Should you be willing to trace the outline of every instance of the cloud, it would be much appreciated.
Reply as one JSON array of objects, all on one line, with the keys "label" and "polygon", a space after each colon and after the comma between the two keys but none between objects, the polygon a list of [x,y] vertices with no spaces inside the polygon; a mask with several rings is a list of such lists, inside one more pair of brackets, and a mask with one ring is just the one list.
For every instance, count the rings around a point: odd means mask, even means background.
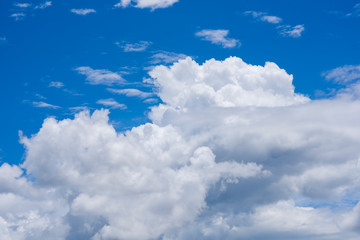
[{"label": "cloud", "polygon": [[346,66],[339,67],[322,73],[322,75],[326,80],[330,80],[341,84],[347,84],[354,81],[360,80],[360,65],[344,65]]},{"label": "cloud", "polygon": [[349,16],[359,17],[360,15],[360,3],[358,3],[354,5],[352,12],[351,12],[345,15],[347,16],[351,17]]},{"label": "cloud", "polygon": [[49,83],[49,87],[61,88],[65,86],[64,85],[62,82],[60,82],[53,81]]},{"label": "cloud", "polygon": [[280,35],[287,37],[297,38],[301,37],[302,34],[304,30],[305,30],[304,25],[299,25],[293,26],[287,25],[283,25],[278,27]]},{"label": "cloud", "polygon": [[121,0],[120,2],[114,5],[115,8],[119,8],[120,7],[125,8],[129,6],[132,6],[138,8],[151,8],[151,10],[154,10],[160,8],[166,8],[171,6],[177,2],[180,0],[177,0],[133,0]]},{"label": "cloud", "polygon": [[73,9],[69,10],[73,13],[74,13],[78,15],[82,15],[84,16],[91,13],[96,13],[96,10],[92,9]]},{"label": "cloud", "polygon": [[33,4],[29,3],[14,3],[14,6],[21,8],[27,8],[31,6]]},{"label": "cloud", "polygon": [[52,1],[46,1],[43,3],[39,4],[34,7],[34,9],[44,9],[49,7],[52,6]]},{"label": "cloud", "polygon": [[86,66],[82,66],[75,69],[79,74],[87,76],[86,77],[87,83],[94,85],[98,85],[100,84],[109,86],[115,84],[124,84],[125,80],[117,73],[115,73],[105,69],[93,69],[90,67]]},{"label": "cloud", "polygon": [[104,107],[108,107],[112,109],[126,109],[127,107],[126,105],[118,103],[118,102],[111,98],[107,99],[101,99],[97,101],[97,104],[100,104],[106,106]]},{"label": "cloud", "polygon": [[138,97],[144,99],[144,98],[148,98],[154,96],[154,93],[146,92],[141,91],[137,89],[110,89],[109,87],[108,91],[112,92],[112,93],[125,95],[129,97]]},{"label": "cloud", "polygon": [[229,30],[217,29],[219,30],[202,30],[196,33],[195,35],[201,38],[202,40],[209,41],[214,44],[220,45],[224,48],[230,48],[239,47],[241,44],[239,40],[231,38],[228,38],[227,35],[229,34]]},{"label": "cloud", "polygon": [[153,64],[168,64],[173,63],[177,61],[185,58],[188,57],[188,56],[184,54],[180,54],[172,52],[163,51],[159,51],[150,57],[151,58],[150,63]]},{"label": "cloud", "polygon": [[60,106],[56,106],[56,105],[49,104],[45,102],[39,101],[41,102],[32,102],[33,106],[35,107],[42,108],[46,108],[57,109],[61,108]]},{"label": "cloud", "polygon": [[21,12],[17,12],[19,13],[14,13],[9,16],[15,19],[15,21],[23,20],[25,18],[26,14]]},{"label": "cloud", "polygon": [[8,40],[7,39],[6,37],[0,37],[0,44],[4,43]]},{"label": "cloud", "polygon": [[138,52],[145,51],[151,44],[151,42],[145,41],[141,41],[137,43],[128,43],[122,44],[118,42],[115,43],[122,48],[124,52]]},{"label": "cloud", "polygon": [[254,18],[264,22],[272,23],[273,24],[277,24],[281,22],[283,20],[280,17],[268,15],[267,13],[254,11],[247,11],[243,13],[245,14],[243,15],[250,15]]},{"label": "cloud", "polygon": [[354,95],[360,88],[358,83],[346,86],[330,99],[312,100],[294,91],[291,75],[273,63],[267,63],[263,66],[251,65],[234,56],[221,61],[212,59],[200,64],[189,58],[179,61],[171,66],[157,66],[149,73],[161,103],[151,108],[150,122],[123,132],[116,132],[109,119],[107,110],[81,112],[72,119],[57,120],[53,118],[47,118],[38,132],[30,137],[19,136],[26,149],[24,163],[19,166],[4,164],[0,167],[0,233],[8,239],[231,239],[293,239],[328,240],[345,239],[354,240],[359,238],[360,205],[359,201],[360,133],[360,94]]}]

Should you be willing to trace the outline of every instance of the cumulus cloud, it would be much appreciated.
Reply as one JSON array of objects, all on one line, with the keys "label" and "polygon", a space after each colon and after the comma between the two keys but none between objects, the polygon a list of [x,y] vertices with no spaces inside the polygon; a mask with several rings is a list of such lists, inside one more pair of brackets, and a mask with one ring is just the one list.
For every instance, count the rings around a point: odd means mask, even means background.
[{"label": "cumulus cloud", "polygon": [[283,36],[288,37],[297,38],[301,37],[304,30],[305,30],[304,25],[298,25],[294,26],[288,25],[283,25],[278,27],[279,31],[279,33]]},{"label": "cumulus cloud", "polygon": [[112,92],[112,93],[125,95],[129,97],[138,97],[143,99],[146,98],[152,97],[154,94],[155,93],[148,92],[144,92],[140,90],[136,89],[110,89],[109,87],[108,91]]},{"label": "cumulus cloud", "polygon": [[82,66],[75,69],[79,74],[87,76],[86,77],[87,83],[94,85],[98,85],[100,84],[104,85],[123,84],[125,83],[125,80],[117,73],[104,69],[93,69],[90,67],[86,66]]},{"label": "cumulus cloud", "polygon": [[346,65],[341,67],[339,67],[325,72],[321,75],[326,78],[325,79],[333,81],[337,83],[343,84],[347,84],[354,81],[360,80],[360,65]]},{"label": "cumulus cloud", "polygon": [[220,45],[224,48],[230,48],[239,47],[241,44],[239,40],[227,37],[229,33],[229,30],[220,29],[216,30],[212,30],[207,29],[197,32],[195,35],[201,38],[202,40],[209,41],[214,44]]},{"label": "cumulus cloud", "polygon": [[83,16],[87,15],[91,13],[96,13],[96,10],[92,9],[87,9],[88,8],[84,9],[72,9],[70,10],[71,12],[76,14],[79,15],[83,15]]},{"label": "cumulus cloud", "polygon": [[154,10],[160,8],[166,8],[171,6],[180,0],[121,0],[120,2],[114,5],[114,7],[118,8],[120,7],[125,8],[129,6],[132,6],[138,8],[151,8],[151,10]]},{"label": "cumulus cloud", "polygon": [[141,52],[146,50],[151,44],[151,42],[145,41],[139,41],[141,42],[133,43],[126,43],[122,44],[118,42],[116,42],[116,46],[117,45],[124,49],[122,50],[125,52]]},{"label": "cumulus cloud", "polygon": [[249,65],[235,56],[221,61],[212,59],[200,65],[189,58],[181,60],[169,67],[157,66],[149,73],[163,103],[151,108],[150,122],[121,133],[115,131],[109,122],[107,110],[94,111],[93,115],[86,111],[76,114],[74,119],[57,120],[53,118],[46,119],[38,133],[28,137],[21,136],[21,141],[26,148],[25,162],[20,166],[10,166],[4,163],[0,168],[0,197],[3,203],[0,209],[0,233],[10,239],[242,239],[309,239],[313,240],[344,239],[354,240],[359,238],[360,209],[359,205],[360,129],[360,95],[354,95],[356,85],[348,85],[331,99],[311,100],[301,94],[295,93],[291,75],[273,63],[267,63],[263,66]]},{"label": "cumulus cloud", "polygon": [[256,19],[260,20],[261,21],[270,23],[275,24],[277,24],[281,22],[283,20],[279,17],[266,14],[268,13],[253,11],[248,11],[244,12],[245,15],[249,15]]}]

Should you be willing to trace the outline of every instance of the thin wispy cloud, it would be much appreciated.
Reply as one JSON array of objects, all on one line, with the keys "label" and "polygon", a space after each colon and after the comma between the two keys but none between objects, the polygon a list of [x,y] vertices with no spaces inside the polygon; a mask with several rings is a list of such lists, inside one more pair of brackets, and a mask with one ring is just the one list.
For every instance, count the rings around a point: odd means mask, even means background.
[{"label": "thin wispy cloud", "polygon": [[138,8],[149,8],[152,10],[154,10],[160,8],[166,8],[171,6],[177,2],[180,0],[177,0],[133,0],[121,0],[121,1],[115,4],[114,7],[117,8],[125,8],[131,6]]},{"label": "thin wispy cloud", "polygon": [[128,97],[136,97],[144,99],[144,98],[148,98],[154,96],[154,93],[148,92],[144,92],[140,90],[136,89],[113,89],[109,88],[110,89],[106,89],[112,93],[124,95]]},{"label": "thin wispy cloud", "polygon": [[29,3],[14,3],[14,6],[21,8],[27,8],[31,6],[33,4]]},{"label": "thin wispy cloud", "polygon": [[214,30],[209,29],[205,29],[195,33],[195,35],[201,39],[202,40],[209,41],[214,44],[222,46],[224,48],[230,48],[239,47],[241,44],[239,40],[231,38],[228,37],[229,33],[229,30],[220,29]]},{"label": "thin wispy cloud", "polygon": [[148,41],[138,41],[140,42],[132,43],[125,43],[116,42],[115,44],[122,48],[124,52],[141,52],[146,50],[152,43]]},{"label": "thin wispy cloud", "polygon": [[298,25],[294,26],[288,25],[283,25],[278,27],[280,35],[285,36],[283,37],[288,37],[297,38],[301,37],[304,30],[305,30],[304,25]]},{"label": "thin wispy cloud", "polygon": [[32,101],[32,105],[35,107],[39,108],[43,108],[58,109],[62,107],[54,105],[44,102],[40,101],[38,102],[34,101],[33,103]]},{"label": "thin wispy cloud", "polygon": [[356,17],[360,17],[360,3],[356,3],[358,4],[355,4],[351,12],[350,12],[345,15],[349,17],[351,16]]},{"label": "thin wispy cloud", "polygon": [[79,74],[86,76],[86,80],[88,84],[97,85],[101,84],[102,85],[125,84],[124,83],[126,82],[118,73],[112,72],[106,69],[93,69],[90,67],[86,66],[82,66],[75,69]]},{"label": "thin wispy cloud", "polygon": [[71,9],[70,11],[75,14],[79,15],[83,15],[83,16],[87,15],[91,13],[96,13],[96,10],[92,9],[85,8],[83,9]]},{"label": "thin wispy cloud", "polygon": [[49,7],[52,6],[52,1],[46,1],[43,3],[39,4],[34,7],[36,9],[44,9]]},{"label": "thin wispy cloud", "polygon": [[246,11],[245,10],[244,15],[249,15],[253,17],[253,18],[261,21],[270,23],[275,24],[277,24],[281,22],[283,20],[279,17],[266,14],[268,13],[253,11]]},{"label": "thin wispy cloud", "polygon": [[339,67],[322,73],[322,75],[326,80],[333,81],[336,83],[342,84],[346,84],[351,82],[358,81],[360,80],[360,65],[344,65],[346,66]]},{"label": "thin wispy cloud", "polygon": [[23,20],[25,18],[26,14],[24,13],[20,12],[18,13],[14,13],[9,16],[15,19],[15,21]]},{"label": "thin wispy cloud", "polygon": [[181,59],[184,59],[189,56],[184,54],[171,52],[165,51],[158,51],[149,58],[151,59],[150,62],[152,64],[169,64],[177,61]]},{"label": "thin wispy cloud", "polygon": [[49,83],[49,87],[60,88],[64,87],[64,84],[61,82],[53,81]]},{"label": "thin wispy cloud", "polygon": [[102,106],[108,107],[112,109],[123,109],[121,110],[127,109],[127,106],[124,104],[119,103],[113,99],[111,98],[107,99],[101,99],[97,101],[97,104],[104,105]]},{"label": "thin wispy cloud", "polygon": [[45,2],[35,5],[34,5],[31,3],[14,3],[15,8],[16,6],[15,12],[10,15],[10,17],[14,18],[16,22],[17,21],[22,20],[28,15],[33,15],[34,11],[44,9],[49,7],[52,6],[52,1],[45,1]]}]

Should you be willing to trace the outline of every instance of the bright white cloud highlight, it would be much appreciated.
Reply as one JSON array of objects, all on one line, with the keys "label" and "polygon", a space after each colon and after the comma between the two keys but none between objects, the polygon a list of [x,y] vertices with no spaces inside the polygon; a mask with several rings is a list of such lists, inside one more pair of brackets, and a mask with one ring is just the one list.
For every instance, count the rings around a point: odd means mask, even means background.
[{"label": "bright white cloud highlight", "polygon": [[279,29],[279,33],[283,36],[288,37],[297,38],[301,37],[304,30],[305,30],[304,25],[299,25],[293,26],[287,25],[283,25],[278,27]]},{"label": "bright white cloud highlight", "polygon": [[114,5],[114,7],[118,8],[121,7],[126,8],[124,7],[132,6],[138,8],[150,8],[153,10],[160,8],[166,8],[171,6],[180,0],[121,0],[120,2]]},{"label": "bright white cloud highlight", "polygon": [[230,48],[239,47],[241,44],[239,40],[227,37],[229,33],[229,30],[217,29],[219,30],[202,30],[196,33],[195,35],[201,38],[202,40],[209,41],[214,44],[220,45],[224,48]]},{"label": "bright white cloud highlight", "polygon": [[29,3],[15,3],[14,6],[21,8],[27,8],[31,6],[31,4]]},{"label": "bright white cloud highlight", "polygon": [[110,98],[108,99],[101,99],[97,101],[97,104],[100,104],[106,106],[104,107],[108,107],[112,109],[125,109],[128,107],[124,104],[121,104],[114,100],[115,99]]},{"label": "bright white cloud highlight", "polygon": [[86,66],[82,66],[75,69],[79,74],[87,76],[86,77],[87,83],[94,85],[98,85],[100,84],[104,85],[123,84],[125,83],[125,80],[117,73],[104,69],[93,69],[90,67]]},{"label": "bright white cloud highlight", "polygon": [[355,81],[360,80],[360,65],[346,65],[341,67],[340,67],[327,71],[322,74],[325,78],[325,79],[330,80],[336,82],[336,83],[345,84]]},{"label": "bright white cloud highlight", "polygon": [[108,89],[108,91],[112,92],[112,93],[125,95],[129,97],[138,97],[144,99],[144,98],[148,98],[154,96],[154,93],[146,92],[140,91],[142,90],[134,89]]},{"label": "bright white cloud highlight", "polygon": [[71,12],[76,14],[79,15],[83,15],[83,16],[87,15],[91,13],[96,13],[96,10],[92,9],[88,9],[86,8],[84,9],[71,9]]}]

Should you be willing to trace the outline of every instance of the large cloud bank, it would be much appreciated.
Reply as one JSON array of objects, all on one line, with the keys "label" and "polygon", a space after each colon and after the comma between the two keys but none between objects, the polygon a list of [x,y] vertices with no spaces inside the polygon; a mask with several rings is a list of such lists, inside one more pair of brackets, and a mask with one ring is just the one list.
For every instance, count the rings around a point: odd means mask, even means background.
[{"label": "large cloud bank", "polygon": [[291,75],[273,63],[266,63],[264,67],[246,64],[241,59],[232,57],[222,61],[210,60],[201,65],[188,58],[180,61],[169,67],[159,66],[149,72],[164,104],[153,107],[150,116],[152,122],[136,127],[124,133],[117,133],[109,123],[107,110],[79,113],[74,119],[56,120],[52,118],[46,119],[40,131],[29,138],[21,136],[21,142],[26,146],[26,157],[22,166],[11,166],[5,163],[0,168],[0,236],[5,239],[290,239],[358,239],[360,235],[360,207],[358,203],[360,186],[360,115],[359,88],[356,83],[342,90],[332,99],[311,101],[305,96],[295,93]]}]

